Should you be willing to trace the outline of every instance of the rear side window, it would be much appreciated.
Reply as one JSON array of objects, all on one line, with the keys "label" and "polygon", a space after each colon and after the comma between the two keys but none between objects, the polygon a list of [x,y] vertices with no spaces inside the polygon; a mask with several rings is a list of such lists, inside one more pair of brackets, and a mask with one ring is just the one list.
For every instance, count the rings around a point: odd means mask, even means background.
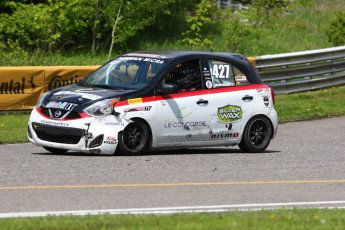
[{"label": "rear side window", "polygon": [[204,74],[206,82],[206,87],[209,88],[217,88],[233,86],[238,85],[244,85],[249,84],[246,75],[237,68],[230,63],[224,62],[225,61],[213,60],[209,60],[208,59],[206,68],[204,70]]}]

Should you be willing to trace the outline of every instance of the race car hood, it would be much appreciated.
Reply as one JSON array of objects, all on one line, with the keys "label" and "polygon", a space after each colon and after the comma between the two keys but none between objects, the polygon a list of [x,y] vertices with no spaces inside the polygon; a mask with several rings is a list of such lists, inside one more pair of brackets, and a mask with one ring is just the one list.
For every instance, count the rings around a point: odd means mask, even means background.
[{"label": "race car hood", "polygon": [[46,104],[52,101],[57,102],[66,102],[75,104],[80,105],[77,107],[82,108],[87,106],[95,101],[97,101],[108,98],[119,98],[132,93],[136,90],[122,89],[107,89],[91,87],[85,87],[75,84],[72,85],[56,89],[52,91],[44,98],[45,104]]}]

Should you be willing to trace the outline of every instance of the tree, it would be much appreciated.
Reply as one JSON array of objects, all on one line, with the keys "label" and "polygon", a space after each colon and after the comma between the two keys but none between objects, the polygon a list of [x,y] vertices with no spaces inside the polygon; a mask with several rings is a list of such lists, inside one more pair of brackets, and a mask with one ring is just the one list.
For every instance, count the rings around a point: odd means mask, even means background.
[{"label": "tree", "polygon": [[[155,0],[118,0],[113,3],[112,7],[106,8],[105,15],[107,18],[106,24],[111,26],[112,30],[111,35],[111,43],[115,45],[116,44],[126,44],[127,40],[132,37],[136,35],[136,34],[155,22],[162,15],[170,13],[169,9],[170,5],[174,0],[157,1]],[[109,57],[112,51],[112,47],[109,51]]]}]

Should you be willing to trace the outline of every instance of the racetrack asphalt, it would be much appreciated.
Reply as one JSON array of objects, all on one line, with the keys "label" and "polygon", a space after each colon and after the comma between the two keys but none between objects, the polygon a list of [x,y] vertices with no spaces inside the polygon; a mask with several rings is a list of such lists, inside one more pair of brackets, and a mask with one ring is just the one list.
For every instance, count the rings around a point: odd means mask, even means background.
[{"label": "racetrack asphalt", "polygon": [[179,207],[195,209],[199,207],[227,207],[231,208],[273,206],[309,206],[320,204],[324,206],[345,206],[345,142],[345,116],[318,120],[280,124],[276,138],[272,141],[266,152],[259,154],[243,153],[238,147],[220,148],[202,148],[154,151],[146,155],[130,157],[88,155],[70,152],[62,155],[50,154],[42,148],[29,144],[20,144],[0,145],[0,215],[8,213],[41,212],[120,210],[135,209],[139,210],[168,209]]}]

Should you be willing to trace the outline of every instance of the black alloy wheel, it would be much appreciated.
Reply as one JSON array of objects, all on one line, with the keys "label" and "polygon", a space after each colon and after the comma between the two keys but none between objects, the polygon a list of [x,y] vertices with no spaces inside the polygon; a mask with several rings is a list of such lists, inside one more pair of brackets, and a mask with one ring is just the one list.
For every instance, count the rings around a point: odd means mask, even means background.
[{"label": "black alloy wheel", "polygon": [[123,131],[119,133],[119,142],[118,147],[119,152],[115,152],[118,154],[121,155],[140,155],[144,153],[147,149],[149,145],[149,131],[147,126],[143,121],[137,120],[135,120],[128,124]]},{"label": "black alloy wheel", "polygon": [[239,145],[242,151],[246,152],[255,153],[259,153],[265,151],[269,144],[272,136],[272,126],[270,122],[266,117],[262,116],[258,116],[251,119],[250,119],[246,126],[241,142]]}]

